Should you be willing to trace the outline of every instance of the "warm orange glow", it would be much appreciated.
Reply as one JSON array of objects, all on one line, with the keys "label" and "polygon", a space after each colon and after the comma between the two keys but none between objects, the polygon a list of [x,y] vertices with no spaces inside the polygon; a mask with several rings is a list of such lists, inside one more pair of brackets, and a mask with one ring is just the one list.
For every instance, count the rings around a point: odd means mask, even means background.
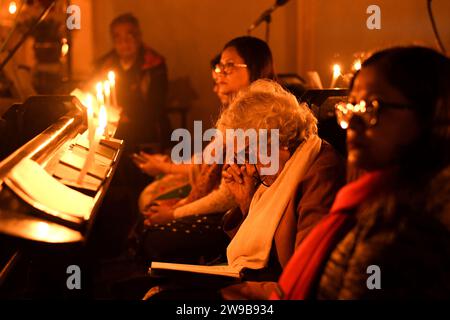
[{"label": "warm orange glow", "polygon": [[88,110],[91,109],[93,110],[94,100],[93,96],[91,95],[93,94],[87,94],[84,101],[85,106]]},{"label": "warm orange glow", "polygon": [[109,97],[111,92],[110,89],[110,83],[109,81],[105,81],[103,82],[103,86],[104,92],[106,97]]},{"label": "warm orange glow", "polygon": [[69,46],[68,42],[66,38],[63,38],[62,40],[61,53],[62,56],[66,56],[68,54],[69,50]]},{"label": "warm orange glow", "polygon": [[50,228],[49,227],[48,223],[44,222],[38,222],[35,226],[36,230],[35,230],[37,235],[41,238],[45,238],[48,234]]},{"label": "warm orange glow", "polygon": [[334,64],[333,67],[333,77],[336,78],[340,76],[341,74],[341,68],[339,64]]},{"label": "warm orange glow", "polygon": [[85,102],[86,96],[84,92],[77,88],[78,89],[74,89],[70,94],[70,95],[74,96],[82,103],[84,103]]},{"label": "warm orange glow", "polygon": [[97,95],[102,93],[103,87],[102,83],[100,82],[99,81],[96,85],[96,89]]},{"label": "warm orange glow", "polygon": [[353,70],[356,71],[360,70],[361,68],[361,61],[360,59],[356,59],[353,64]]},{"label": "warm orange glow", "polygon": [[106,109],[104,105],[103,104],[100,108],[99,115],[99,123],[98,127],[102,129],[103,132],[107,125],[107,114]]},{"label": "warm orange glow", "polygon": [[110,98],[108,102],[109,102],[111,106],[116,107],[117,107],[117,101],[115,83],[115,74],[113,71],[109,71],[107,75],[108,80],[110,85],[110,90],[111,96],[108,98]]},{"label": "warm orange glow", "polygon": [[107,76],[110,84],[111,86],[115,86],[115,73],[113,71],[109,71]]},{"label": "warm orange glow", "polygon": [[92,95],[88,94],[86,98],[87,115],[88,125],[88,139],[90,146],[93,142],[95,133],[94,114],[94,110],[93,105],[94,99]]},{"label": "warm orange glow", "polygon": [[102,82],[98,82],[96,85],[96,92],[97,102],[100,106],[105,104],[104,103],[103,88]]},{"label": "warm orange glow", "polygon": [[348,128],[348,124],[347,121],[343,120],[341,122],[340,120],[340,125],[342,129],[346,129]]},{"label": "warm orange glow", "polygon": [[341,75],[341,68],[339,64],[334,64],[332,67],[333,71],[333,74],[330,86],[330,88],[334,88],[338,79]]},{"label": "warm orange glow", "polygon": [[93,99],[92,95],[88,95],[86,99],[86,105],[88,117],[90,119],[92,118],[94,113],[93,106]]},{"label": "warm orange glow", "polygon": [[11,15],[15,14],[17,11],[17,5],[15,1],[11,1],[9,4],[8,10]]}]

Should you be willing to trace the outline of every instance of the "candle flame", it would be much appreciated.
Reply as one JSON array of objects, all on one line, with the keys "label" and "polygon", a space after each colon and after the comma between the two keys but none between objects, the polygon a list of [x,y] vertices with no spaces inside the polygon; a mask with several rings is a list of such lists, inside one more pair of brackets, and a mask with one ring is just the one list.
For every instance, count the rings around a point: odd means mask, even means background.
[{"label": "candle flame", "polygon": [[360,59],[356,59],[353,64],[353,67],[354,71],[357,71],[361,69],[361,61]]},{"label": "candle flame", "polygon": [[103,89],[103,86],[101,82],[97,82],[96,87],[96,89],[97,95],[101,94]]},{"label": "candle flame", "polygon": [[64,38],[63,41],[63,43],[61,47],[61,54],[63,57],[67,55],[69,51],[69,45],[67,41],[68,40]]},{"label": "candle flame", "polygon": [[333,77],[336,78],[340,76],[341,74],[341,68],[339,64],[334,64],[333,67]]},{"label": "candle flame", "polygon": [[17,10],[17,5],[15,1],[11,1],[9,4],[8,10],[11,15],[15,14]]},{"label": "candle flame", "polygon": [[111,91],[110,82],[108,81],[104,81],[103,86],[104,91],[106,96],[110,96]]},{"label": "candle flame", "polygon": [[109,71],[107,76],[111,86],[114,86],[115,84],[115,73],[113,71]]},{"label": "candle flame", "polygon": [[96,92],[97,102],[99,105],[103,105],[104,103],[103,89],[103,85],[102,82],[98,82],[96,85]]},{"label": "candle flame", "polygon": [[341,122],[340,120],[340,125],[342,129],[347,129],[348,127],[348,122],[344,120],[342,120]]}]

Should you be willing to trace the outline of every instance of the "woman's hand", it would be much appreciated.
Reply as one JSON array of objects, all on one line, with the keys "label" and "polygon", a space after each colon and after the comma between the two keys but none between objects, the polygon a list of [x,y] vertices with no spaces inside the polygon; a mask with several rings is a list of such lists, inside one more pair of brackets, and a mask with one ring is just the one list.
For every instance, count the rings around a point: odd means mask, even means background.
[{"label": "woman's hand", "polygon": [[165,224],[170,222],[175,219],[174,214],[174,210],[171,206],[163,205],[159,205],[155,203],[155,204],[152,205],[144,212],[143,213],[145,217],[144,224],[148,226],[158,224]]},{"label": "woman's hand", "polygon": [[151,176],[155,176],[162,173],[167,173],[169,170],[170,160],[167,156],[158,154],[152,155],[148,154],[144,152],[140,152],[139,154],[133,154],[132,159],[135,165],[143,172]]},{"label": "woman's hand", "polygon": [[239,205],[242,212],[245,216],[247,214],[250,206],[251,201],[256,190],[255,181],[251,173],[247,171],[247,166],[234,164],[228,165],[228,164],[223,167],[222,175],[227,187],[234,197],[236,201]]}]

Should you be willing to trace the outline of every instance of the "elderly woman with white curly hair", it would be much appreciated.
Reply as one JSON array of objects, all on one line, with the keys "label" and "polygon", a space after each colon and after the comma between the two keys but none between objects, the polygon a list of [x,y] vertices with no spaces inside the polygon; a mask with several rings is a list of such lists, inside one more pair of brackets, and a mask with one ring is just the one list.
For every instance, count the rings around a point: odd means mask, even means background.
[{"label": "elderly woman with white curly hair", "polygon": [[[246,145],[246,150],[235,149],[236,154],[243,151],[247,154],[255,151],[257,162],[253,165],[247,161],[241,165],[235,163],[224,165],[223,177],[227,187],[239,205],[239,209],[231,212],[226,216],[224,229],[233,237],[227,249],[228,264],[239,269],[256,271],[247,272],[247,279],[256,282],[245,282],[225,289],[221,293],[228,298],[241,298],[243,293],[247,298],[266,298],[272,287],[271,281],[275,281],[298,245],[319,220],[328,212],[337,191],[345,183],[345,163],[330,144],[317,136],[317,120],[305,104],[299,104],[296,98],[275,82],[267,80],[257,80],[248,89],[241,92],[232,103],[222,114],[216,126],[223,132],[229,129],[278,130],[278,158],[278,169],[273,175],[263,175],[264,168],[273,164],[263,164],[258,152]],[[271,144],[275,142],[269,140],[267,149],[271,150]]]},{"label": "elderly woman with white curly hair", "polygon": [[[155,296],[153,287],[148,296],[157,299],[168,299],[190,297],[195,297],[235,299],[266,299],[276,286],[276,282],[285,266],[299,244],[316,224],[329,210],[337,191],[345,183],[345,167],[343,159],[339,156],[332,146],[317,136],[317,120],[306,105],[298,103],[295,97],[273,81],[265,80],[257,80],[248,88],[240,92],[220,117],[216,126],[226,138],[228,133],[239,129],[243,132],[251,131],[272,133],[273,129],[279,133],[263,142],[258,133],[256,143],[250,138],[245,138],[243,143],[236,143],[238,139],[225,139],[227,150],[227,160],[233,159],[238,160],[224,165],[222,173],[223,179],[221,185],[240,207],[227,213],[224,220],[224,229],[232,238],[227,250],[227,264],[243,273],[243,281],[226,287],[227,283],[204,285],[200,293],[198,287],[180,289],[179,284],[175,283],[175,292],[169,285]],[[276,161],[277,171],[268,174],[266,169],[275,164],[266,162],[267,158]],[[261,152],[263,146],[272,153]],[[268,156],[264,160],[261,155]]]}]

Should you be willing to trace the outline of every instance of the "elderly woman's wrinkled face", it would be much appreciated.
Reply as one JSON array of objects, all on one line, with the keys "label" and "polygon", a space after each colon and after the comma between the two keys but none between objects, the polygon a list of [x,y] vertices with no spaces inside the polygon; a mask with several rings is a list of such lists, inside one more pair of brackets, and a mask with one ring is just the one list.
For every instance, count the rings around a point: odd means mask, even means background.
[{"label": "elderly woman's wrinkled face", "polygon": [[[368,126],[360,117],[354,116],[351,118],[347,132],[347,137],[348,159],[349,163],[359,168],[371,171],[372,170],[382,169],[397,164],[400,152],[413,143],[417,138],[419,134],[419,120],[416,114],[413,110],[407,109],[380,108],[376,125],[372,126]],[[349,98],[349,103],[358,103],[363,100],[368,103],[375,100],[387,103],[402,105],[408,105],[409,101],[397,90],[388,84],[381,73],[373,66],[363,68],[355,79],[354,85],[350,93]]]},{"label": "elderly woman's wrinkled face", "polygon": [[[266,185],[271,185],[282,171],[286,163],[289,159],[291,155],[286,147],[280,147],[278,143],[276,145],[272,145],[269,138],[268,146],[262,147],[259,142],[262,142],[258,139],[257,144],[251,144],[246,138],[245,147],[239,146],[236,139],[234,145],[234,159],[235,163],[240,163],[239,155],[244,158],[247,172],[258,180],[258,176]],[[264,174],[265,170],[271,172],[270,174]],[[251,159],[253,155],[254,159]]]},{"label": "elderly woman's wrinkled face", "polygon": [[229,47],[224,49],[221,55],[220,64],[224,66],[229,66],[227,72],[219,72],[218,74],[217,81],[219,93],[225,95],[231,95],[236,93],[240,90],[250,85],[250,74],[248,68],[244,67],[237,67],[239,66],[232,67],[232,65],[241,65],[245,64],[244,59],[238,54],[237,50],[233,47]]}]

